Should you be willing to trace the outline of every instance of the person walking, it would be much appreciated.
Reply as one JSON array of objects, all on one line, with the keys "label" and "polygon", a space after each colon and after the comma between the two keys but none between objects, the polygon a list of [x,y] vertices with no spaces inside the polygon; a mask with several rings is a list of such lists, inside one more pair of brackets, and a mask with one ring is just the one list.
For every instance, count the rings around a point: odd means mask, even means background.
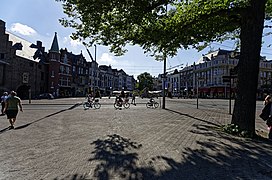
[{"label": "person walking", "polygon": [[6,113],[7,117],[8,120],[9,118],[10,126],[11,124],[10,129],[14,129],[14,125],[17,117],[18,111],[18,105],[19,107],[21,112],[23,112],[23,110],[21,100],[17,95],[18,94],[14,91],[11,91],[10,96],[6,99],[4,111]]},{"label": "person walking", "polygon": [[134,92],[132,95],[131,105],[132,104],[136,106],[135,95],[135,94]]},{"label": "person walking", "polygon": [[264,108],[262,110],[262,114],[261,112],[260,116],[264,121],[266,121],[266,123],[268,127],[268,139],[271,139],[272,141],[272,97],[269,95],[268,94],[265,98],[264,103]]},{"label": "person walking", "polygon": [[4,113],[5,103],[8,96],[8,93],[6,92],[5,91],[1,97],[1,104],[2,108],[1,106],[1,114],[2,112],[1,116],[2,115],[6,114]]}]

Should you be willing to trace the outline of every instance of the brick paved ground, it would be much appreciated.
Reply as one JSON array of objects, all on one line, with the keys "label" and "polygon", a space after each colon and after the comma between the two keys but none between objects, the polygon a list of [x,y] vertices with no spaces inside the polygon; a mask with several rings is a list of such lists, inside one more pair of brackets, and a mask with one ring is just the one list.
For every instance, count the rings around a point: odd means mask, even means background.
[{"label": "brick paved ground", "polygon": [[[72,105],[84,101],[77,99],[61,99],[51,101],[33,101],[31,105],[24,105],[25,111],[19,115],[15,130],[4,130],[8,125],[6,117],[0,116],[0,143],[0,179],[28,180],[33,179],[71,180],[82,179],[148,179],[171,180],[184,179],[272,179],[272,144],[268,141],[243,139],[224,134],[214,128],[220,125],[229,123],[231,117],[225,108],[205,106],[205,101],[200,102],[200,109],[195,109],[195,100],[167,100],[167,110],[157,109],[147,109],[144,104],[145,100],[137,100],[142,103],[129,109],[115,110],[111,104],[113,100],[101,99],[102,107],[98,110],[83,110],[82,106],[74,107]],[[256,124],[257,129],[266,130],[263,122],[257,117]],[[44,103],[60,105],[59,107],[38,105]],[[63,108],[61,104],[66,104]]]}]

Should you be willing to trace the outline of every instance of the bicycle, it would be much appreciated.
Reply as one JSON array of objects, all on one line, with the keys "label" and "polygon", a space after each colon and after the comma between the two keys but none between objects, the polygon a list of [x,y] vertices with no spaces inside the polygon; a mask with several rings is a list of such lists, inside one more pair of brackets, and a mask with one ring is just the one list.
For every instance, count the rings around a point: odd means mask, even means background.
[{"label": "bicycle", "polygon": [[114,105],[115,108],[118,109],[122,107],[122,106],[126,109],[128,109],[130,106],[129,99],[120,100],[120,98],[116,97]]},{"label": "bicycle", "polygon": [[146,103],[146,107],[149,108],[158,108],[159,107],[159,103],[157,102],[152,98]]},{"label": "bicycle", "polygon": [[83,103],[83,108],[86,110],[90,108],[92,108],[99,109],[101,106],[100,102],[99,104],[99,99],[95,99],[94,101],[87,101]]}]

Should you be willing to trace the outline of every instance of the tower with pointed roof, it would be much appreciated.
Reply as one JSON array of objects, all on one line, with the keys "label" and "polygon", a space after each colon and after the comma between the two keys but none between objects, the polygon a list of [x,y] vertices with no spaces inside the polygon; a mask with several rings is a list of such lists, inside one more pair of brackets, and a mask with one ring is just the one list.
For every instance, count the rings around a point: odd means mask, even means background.
[{"label": "tower with pointed roof", "polygon": [[55,32],[55,35],[50,49],[49,52],[59,53],[60,51],[59,52],[59,47],[57,37],[57,32]]},{"label": "tower with pointed roof", "polygon": [[60,52],[57,38],[57,34],[55,31],[55,33],[51,47],[48,54],[49,59],[48,78],[48,82],[49,92],[57,96],[59,96],[59,82],[60,76],[59,78],[60,60]]}]

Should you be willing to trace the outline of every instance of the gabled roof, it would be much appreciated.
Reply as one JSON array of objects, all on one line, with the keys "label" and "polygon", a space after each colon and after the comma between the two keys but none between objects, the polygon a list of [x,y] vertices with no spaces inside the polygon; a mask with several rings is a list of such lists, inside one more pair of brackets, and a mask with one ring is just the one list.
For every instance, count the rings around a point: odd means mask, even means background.
[{"label": "gabled roof", "polygon": [[126,74],[123,69],[121,69],[117,71],[119,72],[117,73],[120,73],[124,75],[126,75]]},{"label": "gabled roof", "polygon": [[211,57],[215,57],[221,55],[226,55],[231,53],[232,52],[234,51],[227,50],[223,50],[219,48],[218,50],[214,51],[202,56],[198,61],[197,64],[203,63],[207,61],[209,61],[213,58]]},{"label": "gabled roof", "polygon": [[55,52],[59,53],[59,47],[57,37],[57,32],[55,32],[55,35],[50,49],[49,52]]},{"label": "gabled roof", "polygon": [[16,50],[16,55],[22,57],[26,59],[32,60],[37,62],[40,60],[38,59],[35,60],[33,57],[37,49],[29,47],[33,44],[28,41],[11,33],[7,31],[6,30],[6,34],[10,35],[9,36],[9,41],[13,42],[12,43],[12,45]]},{"label": "gabled roof", "polygon": [[102,70],[109,71],[107,70],[111,69],[109,66],[105,65],[101,65],[98,67]]}]

